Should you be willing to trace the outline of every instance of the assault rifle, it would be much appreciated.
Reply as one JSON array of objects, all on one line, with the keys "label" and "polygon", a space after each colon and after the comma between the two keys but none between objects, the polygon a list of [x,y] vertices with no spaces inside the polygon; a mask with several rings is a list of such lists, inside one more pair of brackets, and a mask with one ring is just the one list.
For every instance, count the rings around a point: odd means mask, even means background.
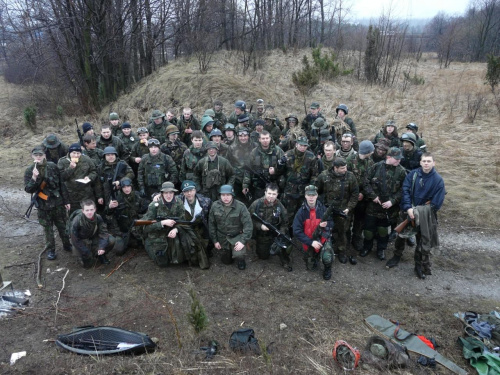
[{"label": "assault rifle", "polygon": [[79,140],[80,146],[84,147],[83,136],[79,128],[77,119],[75,117],[75,121],[77,133]]},{"label": "assault rifle", "polygon": [[177,217],[159,216],[154,220],[146,220],[138,219],[133,221],[133,225],[134,227],[141,226],[145,226],[153,224],[159,222],[163,220],[173,220],[177,223],[174,225],[193,225],[196,223],[189,221],[185,220],[181,220],[181,219]]},{"label": "assault rifle", "polygon": [[255,176],[265,184],[267,184],[271,182],[269,178],[265,176],[264,171],[258,172],[254,170],[249,166],[247,165],[243,165],[242,168],[243,169],[248,171]]},{"label": "assault rifle", "polygon": [[39,197],[44,200],[48,200],[48,196],[42,192],[44,188],[45,188],[47,184],[45,180],[43,180],[40,185],[36,192],[32,195],[30,204],[26,212],[25,213],[24,218],[28,219],[30,217],[32,210],[34,206],[38,206],[36,201],[38,197]]},{"label": "assault rifle", "polygon": [[272,232],[277,236],[274,241],[278,247],[282,249],[286,249],[287,247],[286,243],[293,245],[295,245],[291,239],[290,237],[283,233],[277,228],[273,225],[267,221],[266,221],[260,217],[255,213],[252,213],[252,217],[268,228]]},{"label": "assault rifle", "polygon": [[115,186],[114,182],[118,180],[121,170],[125,165],[126,164],[121,161],[119,161],[116,166],[115,171],[115,172],[112,179],[108,179],[108,181],[110,189],[110,200],[117,200],[116,192],[120,189]]}]

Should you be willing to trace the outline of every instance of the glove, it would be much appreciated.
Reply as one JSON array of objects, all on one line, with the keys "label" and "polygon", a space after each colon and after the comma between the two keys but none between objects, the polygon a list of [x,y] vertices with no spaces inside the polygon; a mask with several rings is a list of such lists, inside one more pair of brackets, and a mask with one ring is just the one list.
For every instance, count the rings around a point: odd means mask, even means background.
[{"label": "glove", "polygon": [[146,196],[146,194],[145,189],[140,189],[139,193],[142,198],[145,198]]}]

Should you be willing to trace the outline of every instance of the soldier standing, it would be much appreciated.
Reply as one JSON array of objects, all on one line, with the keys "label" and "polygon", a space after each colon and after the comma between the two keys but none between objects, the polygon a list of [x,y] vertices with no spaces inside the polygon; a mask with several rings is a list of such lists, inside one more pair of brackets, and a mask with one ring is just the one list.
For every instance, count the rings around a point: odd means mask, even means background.
[{"label": "soldier standing", "polygon": [[133,170],[136,175],[138,174],[138,166],[141,161],[143,156],[149,153],[148,141],[149,135],[149,131],[144,127],[140,127],[137,132],[139,139],[138,143],[135,144],[131,150],[130,161],[129,165],[131,166]]},{"label": "soldier standing", "polygon": [[336,157],[341,157],[345,159],[347,159],[349,156],[354,155],[357,153],[353,146],[353,135],[350,133],[344,133],[341,138],[341,147],[336,152]]},{"label": "soldier standing", "polygon": [[188,107],[183,109],[183,114],[177,122],[177,126],[181,133],[180,139],[187,145],[190,146],[191,135],[193,131],[197,130],[201,130],[200,122],[196,119],[192,113],[192,109]]},{"label": "soldier standing", "polygon": [[59,159],[67,154],[69,148],[62,142],[59,139],[55,134],[49,134],[42,142],[42,144],[45,148],[45,153],[47,161],[54,162],[52,163],[57,164]]},{"label": "soldier standing", "polygon": [[109,114],[109,123],[111,131],[113,136],[119,137],[122,133],[122,132],[121,128],[119,124],[120,120],[119,119],[119,115],[115,112],[113,112]]},{"label": "soldier standing", "polygon": [[25,192],[35,195],[39,223],[44,228],[45,244],[45,251],[48,251],[47,255],[47,259],[52,260],[56,259],[56,254],[54,232],[53,227],[56,227],[63,244],[63,249],[67,251],[71,251],[71,245],[66,230],[67,212],[70,208],[68,193],[55,163],[48,161],[47,162],[43,147],[37,146],[32,150],[31,154],[34,164],[26,168],[24,175]]},{"label": "soldier standing", "polygon": [[368,203],[364,227],[364,237],[363,250],[359,256],[364,257],[371,252],[376,233],[377,235],[377,257],[381,260],[385,260],[385,251],[387,247],[389,238],[388,227],[397,222],[402,193],[401,188],[406,175],[405,169],[399,164],[402,157],[402,153],[400,149],[396,147],[392,147],[387,154],[386,161],[382,161],[373,165],[368,172],[364,184],[364,189]]},{"label": "soldier standing", "polygon": [[221,130],[223,130],[224,125],[228,123],[226,115],[223,112],[223,104],[220,100],[216,100],[213,105],[213,109],[215,114],[214,118],[216,127],[220,129]]},{"label": "soldier standing", "polygon": [[187,145],[183,142],[179,140],[179,129],[174,125],[168,125],[166,131],[167,141],[163,144],[162,144],[160,149],[162,153],[171,156],[177,166],[181,166],[182,158],[184,153],[187,149]]},{"label": "soldier standing", "polygon": [[231,145],[228,159],[233,167],[235,179],[234,184],[234,188],[237,199],[243,202],[247,201],[247,204],[252,201],[251,195],[243,194],[243,182],[245,171],[245,166],[249,165],[250,154],[254,147],[254,146],[249,140],[249,128],[238,128],[238,140]]},{"label": "soldier standing", "polygon": [[[130,151],[132,150],[135,144],[139,141],[138,137],[136,133],[132,131],[131,124],[128,122],[124,122],[121,126],[121,133],[118,137],[122,142],[126,148]],[[126,161],[128,162],[128,158]]]},{"label": "soldier standing", "polygon": [[85,155],[92,159],[92,160],[96,166],[96,167],[99,166],[104,157],[104,155],[103,150],[97,148],[96,141],[96,136],[92,134],[86,134],[83,138],[84,146],[85,150],[84,151],[84,155]]},{"label": "soldier standing", "polygon": [[416,138],[416,140],[415,147],[423,152],[427,152],[425,141],[418,134],[418,126],[414,123],[409,123],[406,127],[407,132],[410,133],[410,132],[414,134]]},{"label": "soldier standing", "polygon": [[207,151],[207,155],[198,162],[194,170],[193,176],[193,180],[200,188],[201,193],[209,198],[213,201],[217,200],[218,193],[221,186],[227,184],[232,186],[235,178],[233,169],[229,161],[225,158],[221,156],[218,156],[218,145],[214,142],[210,141],[204,146]]},{"label": "soldier standing", "polygon": [[130,156],[130,151],[117,136],[113,136],[111,132],[110,125],[103,125],[101,131],[101,135],[97,139],[96,143],[98,148],[103,150],[107,147],[111,146],[114,147],[117,152],[119,158],[123,160],[128,160]]},{"label": "soldier standing", "polygon": [[230,123],[226,123],[223,130],[224,134],[224,138],[225,137],[223,142],[229,146],[230,146],[234,143],[236,139],[235,134],[235,127],[234,125]]},{"label": "soldier standing", "polygon": [[230,185],[222,185],[220,188],[220,199],[214,202],[210,211],[209,218],[209,229],[210,237],[216,249],[221,251],[221,261],[225,264],[231,264],[235,258],[239,270],[244,270],[246,266],[245,256],[247,243],[251,239],[253,227],[251,216],[244,204],[234,199],[234,188]]},{"label": "soldier standing", "polygon": [[302,243],[304,254],[304,259],[308,270],[316,270],[318,267],[318,260],[321,259],[324,266],[323,279],[328,281],[331,277],[331,269],[334,256],[333,250],[330,239],[333,226],[333,220],[324,221],[323,219],[327,209],[318,199],[317,189],[315,185],[310,185],[305,188],[305,201],[299,209],[293,221],[293,233],[295,238]]},{"label": "soldier standing", "polygon": [[318,165],[318,169],[319,173],[323,172],[325,170],[329,170],[333,168],[333,164],[336,158],[335,154],[336,148],[336,144],[332,141],[328,141],[324,143],[323,148],[323,154],[319,160]]},{"label": "soldier standing", "polygon": [[179,173],[180,180],[193,180],[194,169],[199,160],[205,156],[205,150],[203,146],[203,134],[199,131],[194,131],[191,135],[191,146],[184,152],[181,163],[180,174]]},{"label": "soldier standing", "polygon": [[389,147],[401,147],[396,124],[394,120],[388,120],[384,126],[378,133],[375,137],[373,144],[374,143],[375,144],[379,142],[379,140],[386,138],[389,142]]},{"label": "soldier standing", "polygon": [[211,131],[211,132],[209,136],[209,140],[215,142],[219,147],[218,155],[219,155],[227,159],[229,154],[229,146],[226,144],[221,142],[222,140],[222,133],[219,129],[215,128]]},{"label": "soldier standing", "polygon": [[147,127],[149,133],[149,137],[157,139],[162,145],[166,140],[166,128],[169,122],[165,118],[165,114],[158,110],[154,110],[151,115],[150,122]]},{"label": "soldier standing", "polygon": [[390,143],[387,139],[383,138],[378,141],[378,142],[374,144],[375,150],[375,151],[372,155],[372,159],[374,163],[377,163],[381,161],[385,161],[386,159],[386,155],[390,147]]},{"label": "soldier standing", "polygon": [[320,105],[318,102],[312,102],[310,106],[310,113],[302,120],[301,125],[302,128],[308,137],[310,137],[312,128],[312,125],[314,122],[318,117],[322,117],[324,120],[324,116],[321,114],[321,110]]}]

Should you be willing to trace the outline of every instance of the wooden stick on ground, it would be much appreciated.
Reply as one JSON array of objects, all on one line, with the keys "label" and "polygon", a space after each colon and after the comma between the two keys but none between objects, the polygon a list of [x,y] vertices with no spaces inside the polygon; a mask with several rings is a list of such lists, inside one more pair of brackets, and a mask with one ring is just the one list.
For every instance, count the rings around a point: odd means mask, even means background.
[{"label": "wooden stick on ground", "polygon": [[38,260],[38,267],[36,279],[38,287],[39,288],[43,288],[43,284],[41,281],[41,266],[42,256],[46,251],[48,249],[44,249],[39,255]]},{"label": "wooden stick on ground", "polygon": [[116,271],[124,264],[134,257],[135,257],[137,253],[135,253],[131,255],[131,256],[124,260],[108,274],[105,278],[107,278],[109,277]]},{"label": "wooden stick on ground", "polygon": [[55,303],[55,319],[54,323],[56,323],[57,319],[58,309],[58,303],[60,299],[61,294],[64,289],[65,285],[65,279],[69,272],[69,269],[68,269],[65,274],[62,281],[62,287],[60,291],[58,293],[58,297]]}]

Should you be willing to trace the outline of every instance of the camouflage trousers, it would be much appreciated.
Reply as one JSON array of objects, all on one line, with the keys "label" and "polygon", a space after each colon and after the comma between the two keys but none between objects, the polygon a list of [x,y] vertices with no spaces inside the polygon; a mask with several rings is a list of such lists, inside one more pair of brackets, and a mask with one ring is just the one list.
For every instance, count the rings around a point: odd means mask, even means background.
[{"label": "camouflage trousers", "polygon": [[264,260],[268,259],[272,255],[278,255],[282,266],[290,266],[291,262],[290,254],[293,248],[290,244],[287,248],[283,249],[277,246],[274,241],[275,239],[275,235],[271,235],[263,234],[263,231],[258,231],[255,237],[256,245],[256,253],[259,258]]},{"label": "camouflage trousers", "polygon": [[385,251],[388,245],[389,239],[388,227],[389,227],[391,223],[389,218],[379,218],[370,215],[366,215],[365,219],[364,228],[364,241],[363,246],[365,251],[371,251],[375,238],[377,241],[377,251]]},{"label": "camouflage trousers", "polygon": [[338,256],[340,254],[349,255],[355,255],[353,250],[351,246],[347,242],[347,231],[348,231],[352,215],[349,213],[347,218],[345,219],[339,216],[333,216],[334,226],[333,230],[334,246],[335,252]]},{"label": "camouflage trousers", "polygon": [[281,200],[282,204],[286,207],[288,216],[287,218],[289,223],[293,223],[294,218],[297,212],[302,204],[304,200],[303,195],[295,194],[290,194],[285,192],[283,193],[283,197]]},{"label": "camouflage trousers", "polygon": [[58,206],[51,210],[38,210],[38,218],[39,224],[43,227],[45,239],[45,250],[51,251],[55,251],[55,242],[54,225],[57,229],[63,244],[64,249],[69,250],[71,249],[71,245],[69,239],[69,237],[66,231],[66,225],[68,217],[66,209],[64,206]]},{"label": "camouflage trousers", "polygon": [[[422,237],[420,231],[416,235],[416,244],[414,256],[414,260],[416,265],[420,265],[426,270],[430,270],[431,266],[430,257],[430,251],[422,247]],[[402,238],[398,236],[395,242],[395,246],[394,255],[401,257],[404,251],[406,242],[406,238]]]},{"label": "camouflage trousers", "polygon": [[326,241],[323,246],[319,252],[317,252],[311,247],[306,251],[304,251],[304,261],[305,259],[307,269],[311,270],[315,267],[320,259],[325,266],[328,266],[332,264],[334,259],[334,254],[332,245],[330,241]]}]

